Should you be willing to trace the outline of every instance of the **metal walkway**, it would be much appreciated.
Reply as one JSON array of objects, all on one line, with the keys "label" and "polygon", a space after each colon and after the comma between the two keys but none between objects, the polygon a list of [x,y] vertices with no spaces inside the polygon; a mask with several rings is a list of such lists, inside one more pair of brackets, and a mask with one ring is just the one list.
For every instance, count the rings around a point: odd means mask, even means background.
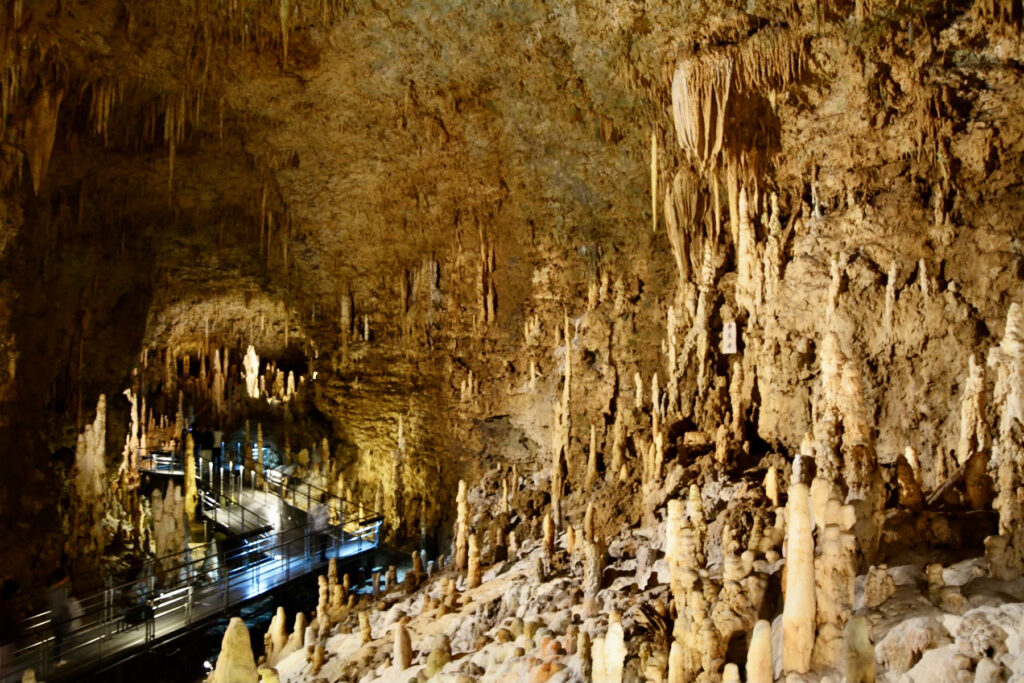
[{"label": "metal walkway", "polygon": [[[320,539],[310,535],[304,513],[322,492],[301,482],[297,490],[281,484],[275,492],[268,481],[267,491],[253,489],[245,485],[246,471],[240,472],[240,484],[230,496],[219,492],[219,483],[231,479],[226,469],[220,481],[209,461],[198,461],[197,476],[204,514],[220,511],[226,518],[243,510],[248,517],[233,549],[220,548],[215,541],[191,545],[184,552],[148,561],[136,579],[84,596],[76,596],[82,609],[61,644],[59,664],[49,611],[35,613],[22,622],[22,635],[9,662],[1,662],[0,683],[20,681],[23,669],[34,668],[39,679],[50,681],[76,681],[97,670],[127,658],[163,640],[188,631],[194,625],[220,615],[275,588],[324,568],[327,560],[320,560]],[[333,522],[325,532],[326,558],[351,559],[378,547],[381,517],[335,497],[327,499]],[[239,502],[279,507],[282,516],[266,518]],[[294,521],[300,517],[302,522],[280,530],[282,520]],[[226,527],[236,526],[227,519]],[[211,476],[202,476],[204,468]]]}]

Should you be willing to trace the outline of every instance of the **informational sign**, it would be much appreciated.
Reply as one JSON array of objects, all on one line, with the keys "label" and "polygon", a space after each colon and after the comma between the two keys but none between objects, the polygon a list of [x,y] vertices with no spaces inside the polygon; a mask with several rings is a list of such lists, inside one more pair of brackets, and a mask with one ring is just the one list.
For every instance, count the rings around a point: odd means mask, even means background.
[{"label": "informational sign", "polygon": [[722,329],[721,350],[722,354],[729,355],[737,353],[738,349],[738,338],[737,325],[735,321],[725,321]]}]

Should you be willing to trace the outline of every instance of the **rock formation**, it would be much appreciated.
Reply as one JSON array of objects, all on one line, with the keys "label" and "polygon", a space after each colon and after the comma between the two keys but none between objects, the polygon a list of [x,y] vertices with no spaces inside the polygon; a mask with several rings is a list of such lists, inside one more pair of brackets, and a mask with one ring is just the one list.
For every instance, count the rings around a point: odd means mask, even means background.
[{"label": "rock formation", "polygon": [[215,667],[207,679],[207,683],[259,683],[260,679],[250,642],[248,629],[242,619],[234,616],[230,621],[224,635]]}]

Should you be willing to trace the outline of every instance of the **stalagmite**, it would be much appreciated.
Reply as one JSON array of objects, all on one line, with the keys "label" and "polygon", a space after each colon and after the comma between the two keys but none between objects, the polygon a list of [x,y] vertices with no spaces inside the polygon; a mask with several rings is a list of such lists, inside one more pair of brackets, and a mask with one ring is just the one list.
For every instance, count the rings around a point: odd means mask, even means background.
[{"label": "stalagmite", "polygon": [[[854,585],[856,574],[856,540],[853,535],[841,529],[836,520],[827,519],[820,542],[821,554],[815,559],[816,589],[816,611],[817,637],[814,648],[814,659],[816,668],[833,668],[839,665],[842,650],[844,627],[852,612],[854,600]],[[832,504],[838,516],[840,505],[838,500],[832,500]]]},{"label": "stalagmite", "polygon": [[773,192],[770,198],[771,212],[767,222],[767,236],[764,253],[764,300],[770,302],[775,299],[781,282],[783,262],[783,230],[780,220],[777,194]]},{"label": "stalagmite", "polygon": [[184,478],[184,506],[187,523],[190,526],[195,523],[196,506],[198,502],[198,494],[196,482],[195,449],[195,444],[192,432],[187,432],[185,439]]},{"label": "stalagmite", "polygon": [[282,660],[290,654],[297,651],[302,650],[305,646],[306,618],[304,613],[300,612],[296,614],[296,616],[293,629],[283,649],[278,655],[278,661]]},{"label": "stalagmite", "polygon": [[973,454],[983,451],[987,448],[987,435],[988,429],[985,418],[986,413],[985,398],[987,391],[984,366],[977,362],[973,354],[969,357],[968,374],[961,396],[960,434],[957,450],[957,463],[964,466]]},{"label": "stalagmite", "polygon": [[410,636],[406,626],[406,618],[403,617],[394,627],[394,644],[393,665],[400,670],[408,669],[412,663],[412,645]]},{"label": "stalagmite", "polygon": [[593,601],[601,589],[604,569],[605,548],[603,543],[582,538],[579,542],[582,548],[583,566],[583,573],[582,588],[585,599]]},{"label": "stalagmite", "polygon": [[786,593],[782,619],[783,637],[783,670],[802,674],[809,671],[815,638],[816,609],[813,528],[811,522],[809,491],[806,484],[795,482],[789,486],[787,507],[788,519],[786,541]]},{"label": "stalagmite", "polygon": [[1001,442],[1005,441],[1015,420],[1024,425],[1024,310],[1018,302],[1009,305],[1003,337],[999,345],[990,349],[988,357],[988,366],[994,370],[996,377],[993,389],[993,408],[998,416],[998,425],[997,434]]},{"label": "stalagmite", "polygon": [[319,674],[326,659],[326,652],[324,646],[320,641],[314,646],[311,662],[311,673],[315,675]]},{"label": "stalagmite", "polygon": [[668,310],[667,333],[667,382],[668,402],[667,409],[671,414],[679,411],[679,385],[680,379],[677,358],[678,351],[677,326],[675,308],[670,306]]},{"label": "stalagmite", "polygon": [[122,462],[119,468],[118,478],[127,489],[134,489],[138,487],[140,477],[138,469],[141,446],[140,437],[142,432],[141,425],[141,416],[137,394],[132,389],[126,389],[123,393],[130,403],[129,429],[122,454]]},{"label": "stalagmite", "polygon": [[469,535],[468,540],[468,563],[466,585],[467,589],[473,589],[478,587],[481,582],[480,557],[480,551],[475,533]]},{"label": "stalagmite", "polygon": [[851,619],[847,623],[845,631],[845,649],[843,655],[842,670],[846,683],[875,683],[876,679],[875,662],[875,650],[870,641],[869,632],[870,625],[865,617],[859,616]]},{"label": "stalagmite", "polygon": [[668,672],[667,677],[667,683],[692,683],[685,666],[685,659],[682,646],[679,641],[673,640],[670,647]]},{"label": "stalagmite", "polygon": [[595,680],[601,680],[610,683],[622,683],[624,663],[627,652],[621,619],[621,615],[617,612],[612,612],[609,616],[609,625],[604,641],[604,677],[599,677],[595,669]]},{"label": "stalagmite", "polygon": [[762,298],[762,285],[761,258],[758,252],[756,236],[748,207],[748,195],[745,186],[739,193],[738,240],[736,247],[737,271],[735,298],[738,305],[747,311],[750,320],[756,320],[758,308]]},{"label": "stalagmite", "polygon": [[555,529],[554,523],[550,513],[545,513],[542,521],[543,545],[545,556],[550,559],[554,553]]},{"label": "stalagmite", "polygon": [[[225,398],[226,380],[222,366],[220,350],[215,349],[213,354],[211,386],[211,396],[213,403],[214,415],[221,416],[226,413],[226,403]],[[226,355],[225,357],[225,366],[226,364]]]},{"label": "stalagmite", "polygon": [[274,616],[271,620],[265,639],[266,647],[265,655],[267,664],[272,667],[276,665],[288,642],[288,635],[286,629],[286,615],[283,607],[279,606],[276,611]]},{"label": "stalagmite", "polygon": [[457,514],[455,540],[454,559],[456,569],[460,572],[465,570],[467,565],[468,523],[468,506],[465,480],[460,480],[457,495]]},{"label": "stalagmite", "polygon": [[904,453],[897,458],[896,467],[897,482],[899,489],[899,505],[912,510],[920,510],[924,504],[924,499],[919,478],[919,467],[917,463],[917,455],[913,448],[908,446]]},{"label": "stalagmite", "polygon": [[208,683],[259,683],[259,675],[251,645],[248,629],[240,617],[232,617],[225,632],[215,668],[207,679]]},{"label": "stalagmite", "polygon": [[688,490],[687,509],[687,517],[694,530],[697,545],[695,558],[698,564],[702,565],[705,561],[704,549],[707,536],[707,525],[704,508],[699,486],[695,484],[691,484]]},{"label": "stalagmite", "polygon": [[775,466],[770,466],[766,474],[764,482],[764,487],[766,496],[771,503],[773,508],[778,508],[780,499],[779,495],[778,474]]},{"label": "stalagmite", "polygon": [[243,363],[247,393],[250,398],[257,399],[260,397],[259,383],[259,358],[253,346],[249,344]]},{"label": "stalagmite", "polygon": [[571,434],[571,421],[570,408],[572,380],[572,348],[568,316],[564,315],[564,339],[565,343],[564,356],[564,378],[561,402],[556,408],[552,433],[552,461],[550,474],[551,488],[551,513],[555,528],[561,528],[562,520],[562,512],[561,505],[564,483],[563,467],[568,463]]},{"label": "stalagmite", "polygon": [[80,565],[79,570],[90,571],[96,570],[95,561],[102,556],[107,542],[102,523],[108,485],[106,471],[106,396],[102,394],[97,399],[95,419],[78,435],[71,474],[71,489],[70,534],[65,550]]},{"label": "stalagmite", "polygon": [[359,613],[360,638],[361,644],[366,644],[372,640],[371,624],[369,618],[369,612],[363,611]]},{"label": "stalagmite", "polygon": [[774,676],[771,634],[771,624],[765,620],[759,620],[755,626],[751,636],[746,665],[747,683],[774,683]]},{"label": "stalagmite", "polygon": [[707,386],[706,376],[707,370],[706,364],[709,347],[709,324],[714,294],[713,290],[715,272],[714,257],[711,244],[706,242],[704,246],[704,250],[698,285],[698,298],[693,327],[691,328],[683,356],[687,355],[691,346],[696,348],[697,378],[697,386],[699,391],[703,392]]}]

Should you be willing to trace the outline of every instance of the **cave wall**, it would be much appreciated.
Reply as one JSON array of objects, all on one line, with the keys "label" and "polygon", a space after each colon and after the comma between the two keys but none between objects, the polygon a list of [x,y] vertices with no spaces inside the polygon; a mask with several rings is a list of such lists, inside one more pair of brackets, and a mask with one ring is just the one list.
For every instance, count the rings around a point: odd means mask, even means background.
[{"label": "cave wall", "polygon": [[[888,463],[909,444],[919,450],[927,472],[956,445],[966,363],[1001,337],[1008,303],[1020,300],[1022,214],[1019,4],[782,2],[729,3],[355,2],[274,3],[4,2],[4,113],[0,155],[0,399],[8,460],[32,485],[1,497],[17,519],[62,490],[71,446],[99,392],[109,396],[108,453],[119,453],[129,409],[119,397],[146,350],[255,346],[264,357],[296,343],[315,372],[308,414],[289,426],[292,449],[316,449],[328,424],[331,453],[360,503],[381,506],[396,542],[449,527],[457,482],[517,466],[546,488],[568,355],[573,369],[565,459],[570,510],[586,501],[580,484],[594,424],[605,484],[617,502],[605,516],[636,520],[634,500],[651,431],[651,382],[657,373],[670,457],[686,458],[682,434],[701,433],[708,442],[728,423],[735,451],[795,453],[813,424],[822,337],[833,330],[863,374],[865,401],[880,459]],[[702,78],[727,61],[736,79],[725,91],[729,105],[689,121],[722,147],[685,145],[672,93],[678,71]],[[610,470],[616,421],[628,423],[622,449],[626,480]],[[739,321],[741,354],[718,352],[723,322]],[[779,279],[769,287],[756,273],[774,248]],[[738,186],[745,187],[749,225],[739,219]],[[50,507],[46,528],[58,535],[60,515]],[[645,390],[636,411],[636,373]]]}]

